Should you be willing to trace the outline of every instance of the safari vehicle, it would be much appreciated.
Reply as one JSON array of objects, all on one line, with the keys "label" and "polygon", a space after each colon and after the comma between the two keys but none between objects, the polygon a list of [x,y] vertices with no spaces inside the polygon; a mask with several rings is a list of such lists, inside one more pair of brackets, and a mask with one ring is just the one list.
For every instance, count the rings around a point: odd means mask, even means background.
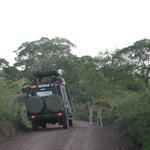
[{"label": "safari vehicle", "polygon": [[27,99],[27,109],[28,117],[31,122],[33,130],[37,130],[39,127],[46,128],[47,124],[47,123],[54,124],[58,123],[59,125],[63,125],[63,128],[69,128],[69,126],[73,126],[72,111],[72,107],[69,94],[68,91],[65,86],[65,81],[57,71],[49,71],[51,72],[39,73],[34,73],[33,76],[34,78],[32,82],[29,86],[28,88]]}]

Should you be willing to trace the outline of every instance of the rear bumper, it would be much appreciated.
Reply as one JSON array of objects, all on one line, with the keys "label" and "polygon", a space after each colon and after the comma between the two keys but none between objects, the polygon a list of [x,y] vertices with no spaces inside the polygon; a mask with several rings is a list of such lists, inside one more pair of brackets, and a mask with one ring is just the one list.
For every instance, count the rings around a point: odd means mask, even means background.
[{"label": "rear bumper", "polygon": [[33,121],[42,122],[40,121],[44,122],[42,121],[49,123],[62,123],[63,121],[64,115],[63,114],[61,115],[57,115],[57,113],[53,113],[51,114],[47,114],[33,115],[31,114],[27,117],[29,117],[29,120]]}]

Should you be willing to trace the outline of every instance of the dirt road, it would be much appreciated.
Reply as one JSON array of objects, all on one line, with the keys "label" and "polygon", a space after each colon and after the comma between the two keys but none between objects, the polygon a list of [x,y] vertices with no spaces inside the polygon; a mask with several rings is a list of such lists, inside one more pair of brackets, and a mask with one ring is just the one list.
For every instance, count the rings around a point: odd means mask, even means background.
[{"label": "dirt road", "polygon": [[33,131],[25,133],[11,139],[4,143],[0,144],[0,150],[128,150],[128,146],[125,144],[121,144],[119,141],[119,136],[115,129],[107,128],[105,127],[101,128],[100,126],[96,125],[90,125],[86,122],[79,121],[75,121],[74,126],[74,127],[68,129],[64,129],[61,127],[58,128],[54,127],[48,129],[42,130],[36,131],[38,132],[33,132]]}]

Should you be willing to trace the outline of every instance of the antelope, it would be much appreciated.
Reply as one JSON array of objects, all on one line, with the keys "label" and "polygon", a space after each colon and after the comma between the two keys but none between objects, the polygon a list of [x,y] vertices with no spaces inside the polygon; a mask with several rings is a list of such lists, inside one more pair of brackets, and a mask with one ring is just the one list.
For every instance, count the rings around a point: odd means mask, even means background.
[{"label": "antelope", "polygon": [[96,112],[97,114],[97,124],[99,124],[99,122],[101,126],[103,126],[102,117],[102,110],[107,109],[112,109],[112,106],[106,102],[102,101],[96,101],[98,102],[93,102],[89,107],[89,123],[92,124],[93,112]]}]

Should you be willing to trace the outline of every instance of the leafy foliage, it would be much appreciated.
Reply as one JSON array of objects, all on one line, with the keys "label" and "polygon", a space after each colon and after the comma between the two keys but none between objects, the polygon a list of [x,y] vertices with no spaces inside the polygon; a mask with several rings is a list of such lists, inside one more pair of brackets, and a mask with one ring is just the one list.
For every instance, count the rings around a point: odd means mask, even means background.
[{"label": "leafy foliage", "polygon": [[133,44],[133,45],[126,48],[124,48],[121,50],[117,52],[117,55],[122,58],[122,61],[123,59],[125,63],[130,65],[134,67],[134,73],[138,74],[144,81],[146,86],[149,87],[150,70],[150,40],[146,39],[144,39],[139,41],[138,41]]},{"label": "leafy foliage", "polygon": [[44,38],[44,37],[39,40],[31,42],[27,42],[22,44],[15,53],[17,54],[15,67],[16,66],[19,67],[23,67],[24,70],[27,70],[32,72],[35,71],[41,71],[54,70],[58,69],[57,64],[58,60],[64,58],[69,57],[71,48],[75,46],[76,45],[72,44],[69,40],[63,38],[59,38],[57,37],[53,39],[49,40],[48,38]]},{"label": "leafy foliage", "polygon": [[9,66],[8,60],[7,62],[4,58],[0,58],[0,68],[1,70],[7,67],[8,66]]},{"label": "leafy foliage", "polygon": [[12,134],[11,132],[13,128],[16,130],[19,124],[20,125],[29,126],[26,115],[26,111],[23,111],[25,107],[25,106],[22,100],[21,99],[19,103],[13,102],[13,99],[11,99],[11,95],[17,94],[18,93],[20,88],[19,87],[19,83],[15,82],[7,84],[6,80],[4,78],[0,78],[0,95],[1,93],[0,102],[0,134],[4,136],[11,136]]}]

